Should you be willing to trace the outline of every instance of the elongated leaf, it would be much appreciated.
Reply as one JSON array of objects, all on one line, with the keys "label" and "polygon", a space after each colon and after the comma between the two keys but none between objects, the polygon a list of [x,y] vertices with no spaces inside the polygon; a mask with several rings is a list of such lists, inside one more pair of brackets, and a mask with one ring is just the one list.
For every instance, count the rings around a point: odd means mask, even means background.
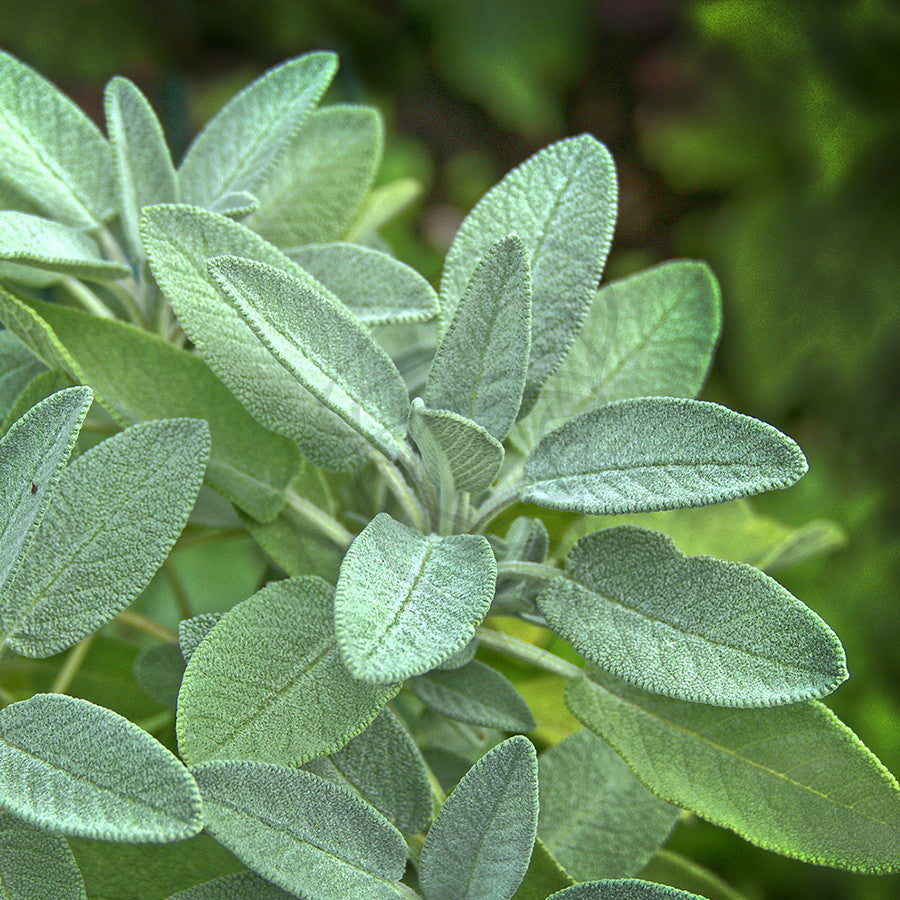
[{"label": "elongated leaf", "polygon": [[537,757],[533,746],[525,737],[516,736],[502,742],[482,757],[463,778],[445,802],[426,836],[419,863],[419,881],[427,900],[509,900],[522,882],[528,867],[536,835],[538,814],[538,782]]},{"label": "elongated leaf", "polygon": [[207,124],[192,144],[179,168],[180,193],[186,202],[206,206],[228,192],[243,191],[254,192],[283,155],[289,143],[320,99],[336,71],[337,59],[332,53],[312,53],[289,61],[267,72],[237,95]]},{"label": "elongated leaf", "polygon": [[412,834],[425,829],[430,819],[432,811],[432,791],[426,766],[417,746],[398,717],[385,707],[368,728],[334,754],[313,760],[306,764],[306,769],[324,778],[349,786],[390,821],[401,833]]},{"label": "elongated leaf", "polygon": [[222,294],[250,327],[260,341],[291,376],[363,437],[394,460],[404,453],[401,441],[405,437],[409,400],[405,385],[392,361],[350,314],[286,272],[265,264],[233,257],[211,259],[209,269]]},{"label": "elongated leaf", "polygon": [[690,261],[671,261],[607,285],[596,294],[586,320],[561,366],[546,383],[533,410],[515,431],[516,444],[529,451],[540,437],[572,417],[604,403],[634,397],[649,396],[696,397],[703,384],[720,331],[720,300],[717,282],[706,264]]},{"label": "elongated leaf", "polygon": [[161,125],[148,101],[137,87],[127,79],[117,76],[107,84],[105,92],[105,113],[115,167],[119,214],[129,247],[137,259],[144,258],[139,233],[140,210],[146,205],[177,201],[177,177]]},{"label": "elongated leaf", "polygon": [[86,387],[75,387],[54,394],[36,405],[15,422],[0,442],[0,519],[3,523],[0,539],[0,604],[2,604],[6,586],[11,582],[19,568],[35,533],[46,513],[66,462],[73,448],[82,424],[92,401],[92,391]]},{"label": "elongated leaf", "polygon": [[119,715],[87,701],[56,694],[38,694],[27,700],[9,705],[0,712],[0,807],[38,828],[86,838],[133,843],[159,843],[182,840],[198,833],[202,826],[200,795],[192,776],[172,754],[147,733]]},{"label": "elongated leaf", "polygon": [[99,628],[132,602],[148,584],[181,533],[201,485],[209,449],[209,431],[204,421],[181,419],[140,424],[96,446],[70,464],[62,473],[51,507],[38,527],[34,542],[17,575],[0,602],[0,626],[9,645],[22,655],[46,656],[64,649]]},{"label": "elongated leaf", "polygon": [[524,501],[555,509],[593,514],[620,514],[706,505],[792,485],[808,470],[806,460],[798,446],[774,427],[712,403],[670,398],[642,398],[615,402],[578,416],[542,439],[527,460],[520,495]]},{"label": "elongated leaf", "polygon": [[354,315],[360,322],[368,326],[401,322],[419,322],[434,318],[439,311],[437,296],[429,283],[413,269],[385,253],[359,245],[344,243],[313,244],[288,251],[290,258],[330,290]]},{"label": "elongated leaf", "polygon": [[248,219],[246,224],[274,245],[289,250],[312,243],[338,240],[343,235],[359,209],[371,185],[380,163],[383,149],[383,124],[376,109],[360,106],[331,106],[314,112],[302,125],[275,169],[271,170],[257,192],[260,206]]},{"label": "elongated leaf", "polygon": [[259,874],[291,893],[329,900],[345,900],[350,897],[393,898],[399,894],[392,884],[404,874],[407,848],[400,834],[386,819],[350,792],[306,771],[253,762],[210,762],[193,770],[203,796],[207,831]]},{"label": "elongated leaf", "polygon": [[531,353],[521,415],[530,410],[542,385],[560,364],[584,318],[601,274],[612,236],[616,210],[617,187],[612,159],[606,149],[589,134],[552,144],[515,169],[481,199],[462,224],[447,255],[440,292],[444,316],[450,320],[479,260],[493,242],[513,232],[520,236],[529,252],[533,289]]},{"label": "elongated leaf", "polygon": [[634,773],[658,796],[732,830],[761,847],[812,863],[865,872],[884,872],[900,870],[900,789],[892,776],[850,730],[816,700],[764,710],[739,710],[697,705],[648,694],[599,672],[591,682],[585,676],[569,683],[566,693],[567,704],[583,723],[604,738],[625,758]]},{"label": "elongated leaf", "polygon": [[31,68],[5,53],[0,54],[0,180],[12,185],[47,215],[66,224],[82,227],[96,227],[112,210],[111,162],[108,144],[100,132],[80,109]]},{"label": "elongated leaf", "polygon": [[0,320],[9,331],[28,348],[30,352],[50,369],[65,373],[78,383],[82,381],[81,374],[73,360],[47,323],[21,300],[0,287]]},{"label": "elongated leaf", "polygon": [[467,646],[490,608],[496,580],[496,563],[488,541],[481,535],[426,536],[392,519],[387,513],[379,513],[354,540],[342,563],[335,596],[335,630],[341,655],[350,672],[356,677],[375,684],[399,681],[428,671]]},{"label": "elongated leaf", "polygon": [[5,418],[22,391],[31,380],[46,369],[43,363],[31,353],[25,345],[9,331],[4,330],[0,332],[0,417]]},{"label": "elongated leaf", "polygon": [[354,221],[348,228],[345,236],[346,240],[360,243],[369,241],[376,236],[379,229],[391,221],[409,207],[421,192],[421,184],[413,179],[407,178],[400,178],[374,189],[366,198]]},{"label": "elongated leaf", "polygon": [[319,578],[307,577],[272,583],[226,614],[194,651],[186,671],[178,701],[177,732],[180,755],[191,765],[209,760],[250,759],[295,765],[334,752],[367,727],[387,701],[399,691],[399,683],[375,686],[355,680],[341,661],[333,628],[333,589]]},{"label": "elongated leaf", "polygon": [[493,243],[487,250],[472,274],[439,345],[426,383],[425,400],[430,408],[449,410],[476,422],[502,442],[517,418],[528,370],[532,325],[531,316],[532,292],[528,250],[517,234],[510,234]]},{"label": "elongated leaf", "polygon": [[577,881],[605,878],[618,878],[637,874],[664,842],[677,822],[680,811],[652,795],[631,772],[623,760],[612,751],[606,743],[585,729],[581,729],[544,752],[539,759],[540,787],[540,815],[538,832],[554,859]]},{"label": "elongated leaf", "polygon": [[513,896],[513,900],[545,900],[551,893],[556,892],[574,883],[573,879],[562,868],[550,853],[538,835],[536,839],[529,867],[519,888]]},{"label": "elongated leaf", "polygon": [[283,513],[279,518],[263,525],[245,517],[244,523],[256,543],[288,576],[315,575],[332,584],[336,582],[343,553],[342,549],[315,527],[305,526]]},{"label": "elongated leaf", "polygon": [[721,706],[773,706],[822,697],[835,689],[847,676],[844,652],[838,639],[828,626],[811,610],[770,577],[748,565],[720,561],[709,557],[685,557],[667,536],[629,525],[596,532],[578,541],[566,559],[566,577],[552,581],[537,599],[538,607],[553,629],[568,640],[585,659],[648,691],[685,700]]},{"label": "elongated leaf", "polygon": [[170,900],[289,900],[293,895],[289,894],[252,872],[240,872],[210,881],[171,895]]},{"label": "elongated leaf", "polygon": [[295,440],[309,460],[328,469],[345,471],[357,467],[363,458],[361,438],[283,369],[244,321],[222,297],[207,271],[208,259],[225,253],[303,272],[286,257],[247,228],[227,218],[182,205],[149,207],[143,214],[142,237],[154,275],[173,306],[186,333],[215,373],[259,422]]},{"label": "elongated leaf", "polygon": [[43,833],[8,815],[0,813],[0,896],[5,900],[80,900],[86,898],[84,883],[71,851],[63,838]]},{"label": "elongated leaf", "polygon": [[240,221],[260,207],[258,198],[246,191],[237,191],[224,194],[209,204],[210,211],[227,217],[236,221]]},{"label": "elongated leaf", "polygon": [[698,893],[707,900],[748,900],[745,896],[734,889],[715,874],[687,858],[668,850],[659,850],[640,873],[640,879]]},{"label": "elongated leaf", "polygon": [[636,879],[622,879],[587,882],[573,886],[552,895],[548,900],[705,900],[692,893]]},{"label": "elongated leaf", "polygon": [[409,687],[429,707],[451,718],[476,725],[508,731],[529,732],[535,728],[535,722],[525,702],[510,682],[491,667],[475,659],[461,668],[447,671],[435,671],[409,680]]},{"label": "elongated leaf", "polygon": [[189,663],[192,656],[203,640],[221,619],[223,614],[219,613],[206,613],[181,621],[178,626],[179,648],[182,654],[185,664]]}]

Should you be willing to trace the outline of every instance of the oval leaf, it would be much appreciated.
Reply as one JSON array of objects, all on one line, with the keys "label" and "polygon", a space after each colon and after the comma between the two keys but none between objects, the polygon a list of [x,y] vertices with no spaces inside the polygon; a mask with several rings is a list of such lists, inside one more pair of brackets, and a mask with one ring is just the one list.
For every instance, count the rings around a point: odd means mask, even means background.
[{"label": "oval leaf", "polygon": [[570,887],[552,895],[546,900],[705,900],[696,894],[636,879],[622,879],[587,882]]},{"label": "oval leaf", "polygon": [[238,872],[196,886],[172,895],[168,900],[290,900],[294,895],[289,894],[252,872]]}]

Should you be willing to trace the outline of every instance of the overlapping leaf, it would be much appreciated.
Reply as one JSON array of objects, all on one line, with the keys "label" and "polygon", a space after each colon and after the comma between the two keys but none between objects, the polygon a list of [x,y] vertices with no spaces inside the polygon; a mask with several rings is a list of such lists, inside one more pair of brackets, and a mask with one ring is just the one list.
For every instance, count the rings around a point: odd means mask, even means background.
[{"label": "overlapping leaf", "polygon": [[289,900],[293,895],[289,894],[252,872],[238,872],[187,889],[171,896],[169,900]]},{"label": "overlapping leaf", "polygon": [[5,418],[24,388],[32,379],[45,370],[43,363],[32,354],[19,339],[7,330],[1,330],[0,335],[0,417]]},{"label": "overlapping leaf", "polygon": [[619,880],[606,880],[581,883],[554,894],[546,900],[705,900],[696,894],[636,879],[623,879]]}]

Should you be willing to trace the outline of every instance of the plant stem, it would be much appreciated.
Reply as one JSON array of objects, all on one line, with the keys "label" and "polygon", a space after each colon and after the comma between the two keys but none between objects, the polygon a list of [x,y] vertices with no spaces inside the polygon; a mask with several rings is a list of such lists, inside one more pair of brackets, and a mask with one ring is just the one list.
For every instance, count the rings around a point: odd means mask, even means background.
[{"label": "plant stem", "polygon": [[425,470],[421,459],[417,453],[411,453],[404,461],[419,497],[422,499],[428,519],[434,525],[438,516],[439,503],[435,488]]},{"label": "plant stem", "polygon": [[116,317],[113,313],[94,292],[89,289],[77,279],[71,276],[63,276],[61,281],[63,285],[85,310],[100,318],[115,319]]},{"label": "plant stem", "polygon": [[478,627],[477,634],[479,645],[538,667],[545,671],[568,679],[580,676],[583,672],[579,667],[541,648],[511,636],[483,627]]},{"label": "plant stem", "polygon": [[513,486],[500,490],[495,490],[476,512],[469,529],[473,533],[481,533],[495,517],[518,501],[518,490]]},{"label": "plant stem", "polygon": [[172,643],[178,643],[178,636],[175,632],[132,610],[126,609],[119,613],[116,619],[119,623],[165,642]]},{"label": "plant stem", "polygon": [[73,647],[66,658],[50,688],[50,692],[63,694],[67,691],[85,658],[96,635],[92,634],[83,639]]},{"label": "plant stem", "polygon": [[562,571],[556,567],[540,563],[520,561],[509,561],[498,564],[498,575],[519,575],[534,578],[548,580],[559,577],[563,575]]},{"label": "plant stem", "polygon": [[169,724],[173,715],[172,711],[167,709],[140,722],[136,723],[138,727],[150,734],[153,734]]},{"label": "plant stem", "polygon": [[289,489],[287,493],[287,499],[285,511],[289,517],[304,524],[310,524],[317,528],[321,533],[343,549],[347,549],[355,536],[330,515],[293,491]]},{"label": "plant stem", "polygon": [[429,530],[425,511],[415,494],[406,481],[398,467],[383,455],[379,453],[373,453],[371,458],[376,467],[383,476],[389,488],[402,507],[410,523],[419,530],[425,532]]},{"label": "plant stem", "polygon": [[169,559],[162,563],[161,569],[172,591],[180,619],[186,619],[191,618],[195,615],[191,607],[185,590],[180,577]]}]

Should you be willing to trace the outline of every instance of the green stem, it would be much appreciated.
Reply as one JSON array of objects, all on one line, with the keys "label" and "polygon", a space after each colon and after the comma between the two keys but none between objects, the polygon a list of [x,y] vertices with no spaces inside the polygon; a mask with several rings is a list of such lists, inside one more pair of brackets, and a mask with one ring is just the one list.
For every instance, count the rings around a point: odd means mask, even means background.
[{"label": "green stem", "polygon": [[188,619],[194,616],[192,609],[182,582],[169,559],[162,563],[161,569],[172,591],[180,619]]},{"label": "green stem", "polygon": [[178,636],[175,632],[132,610],[126,609],[119,613],[115,620],[121,624],[134,629],[164,642],[173,643],[178,643]]},{"label": "green stem", "polygon": [[511,636],[483,627],[478,627],[477,634],[479,645],[535,666],[545,671],[568,679],[580,676],[583,672],[579,667],[541,648]]},{"label": "green stem", "polygon": [[70,651],[50,688],[50,692],[63,694],[67,691],[84,660],[96,635],[92,634],[83,639]]},{"label": "green stem", "polygon": [[63,276],[61,280],[62,284],[84,309],[97,317],[111,319],[117,318],[114,314],[93,291],[89,289],[77,279],[71,276]]},{"label": "green stem", "polygon": [[149,734],[153,734],[169,724],[172,720],[173,714],[172,710],[167,709],[155,715],[136,723],[140,728]]},{"label": "green stem", "polygon": [[383,455],[379,453],[373,453],[371,458],[377,469],[382,474],[388,487],[402,507],[410,523],[416,528],[423,532],[430,531],[424,509],[415,494],[406,481],[398,467]]},{"label": "green stem", "polygon": [[437,523],[439,504],[437,493],[425,469],[420,456],[413,451],[404,461],[419,497],[422,498],[427,518],[433,526]]},{"label": "green stem", "polygon": [[299,523],[312,525],[339,547],[346,549],[353,542],[354,535],[329,514],[322,510],[306,499],[301,497],[292,490],[288,490],[285,511],[288,517]]},{"label": "green stem", "polygon": [[560,577],[563,573],[556,567],[540,563],[520,561],[509,561],[498,564],[498,575],[518,575],[547,580]]},{"label": "green stem", "polygon": [[509,507],[518,502],[518,491],[513,485],[507,488],[495,490],[476,512],[469,529],[473,533],[481,533],[493,519]]}]

